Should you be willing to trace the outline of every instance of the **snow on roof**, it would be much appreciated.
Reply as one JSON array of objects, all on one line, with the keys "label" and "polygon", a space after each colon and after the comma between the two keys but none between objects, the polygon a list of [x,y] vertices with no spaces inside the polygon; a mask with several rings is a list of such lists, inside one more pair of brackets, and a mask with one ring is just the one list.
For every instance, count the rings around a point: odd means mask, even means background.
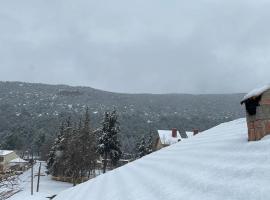
[{"label": "snow on roof", "polygon": [[180,135],[179,131],[177,131],[177,136],[176,138],[172,137],[172,130],[158,130],[159,137],[162,144],[165,145],[170,145],[178,142],[180,142],[178,141],[182,139]]},{"label": "snow on roof", "polygon": [[222,200],[226,199],[235,200],[246,199],[244,200],[265,199],[269,199],[270,187],[269,181],[270,177],[270,136],[267,136],[261,140],[256,142],[247,142],[247,131],[245,119],[240,119],[231,122],[225,123],[206,131],[202,132],[197,136],[160,150],[112,171],[65,191],[58,195],[54,200],[82,200],[86,199],[97,200],[148,200],[152,199],[159,200],[174,200],[178,199],[199,200]]},{"label": "snow on roof", "polygon": [[193,137],[194,133],[192,132],[187,131],[186,134],[188,137],[188,138]]},{"label": "snow on roof", "polygon": [[245,95],[241,102],[242,103],[248,99],[252,97],[254,97],[259,96],[265,92],[270,89],[270,84],[264,86],[263,87],[257,88],[251,91],[247,94]]},{"label": "snow on roof", "polygon": [[4,156],[9,154],[13,152],[14,151],[8,150],[0,150],[0,156]]},{"label": "snow on roof", "polygon": [[10,163],[28,163],[28,162],[20,158],[18,158],[11,160]]}]

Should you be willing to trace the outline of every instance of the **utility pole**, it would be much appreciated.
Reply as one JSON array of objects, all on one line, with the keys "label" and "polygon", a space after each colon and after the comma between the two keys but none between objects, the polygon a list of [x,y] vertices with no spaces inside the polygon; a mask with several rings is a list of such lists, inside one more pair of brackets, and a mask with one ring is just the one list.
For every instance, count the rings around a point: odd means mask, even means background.
[{"label": "utility pole", "polygon": [[32,163],[31,172],[31,195],[33,195],[33,186],[34,172],[33,173],[34,169],[33,171],[34,163],[33,155],[33,151],[32,149],[32,154],[31,165]]},{"label": "utility pole", "polygon": [[41,166],[41,161],[40,163],[38,173],[37,187],[37,188],[36,192],[39,192],[39,186],[40,180]]}]

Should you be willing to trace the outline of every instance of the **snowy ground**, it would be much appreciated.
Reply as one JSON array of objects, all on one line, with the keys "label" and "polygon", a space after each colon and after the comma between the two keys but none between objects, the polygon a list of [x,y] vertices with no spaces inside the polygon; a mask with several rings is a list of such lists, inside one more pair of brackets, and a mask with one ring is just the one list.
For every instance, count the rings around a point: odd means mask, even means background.
[{"label": "snowy ground", "polygon": [[[39,193],[36,193],[37,180],[37,176],[35,176],[34,181],[34,194],[35,195],[31,196],[31,170],[26,171],[26,172],[19,177],[20,179],[20,187],[22,191],[9,198],[8,200],[44,200],[48,199],[45,197],[51,196],[71,187],[72,187],[72,185],[68,183],[59,182],[52,180],[51,181],[51,177],[46,175],[45,172],[46,168],[45,167],[45,163],[42,163],[41,174],[45,175],[46,176],[41,176],[40,181]],[[37,163],[34,167],[34,175],[38,174],[38,169],[39,165]]]},{"label": "snowy ground", "polygon": [[246,122],[243,118],[232,122],[222,124],[198,135],[156,152],[96,178],[60,193],[54,200],[83,200],[87,199],[96,200],[178,200],[184,199],[193,200],[264,200],[270,198],[270,135],[260,141],[254,142],[247,142],[247,133]]}]

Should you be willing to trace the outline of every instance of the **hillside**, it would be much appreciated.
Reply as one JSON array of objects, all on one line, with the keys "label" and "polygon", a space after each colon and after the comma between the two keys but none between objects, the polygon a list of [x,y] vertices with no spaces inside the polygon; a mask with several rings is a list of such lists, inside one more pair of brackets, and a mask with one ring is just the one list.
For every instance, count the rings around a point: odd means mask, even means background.
[{"label": "hillside", "polygon": [[0,82],[0,136],[6,140],[11,141],[8,148],[15,148],[24,146],[24,141],[21,141],[22,136],[30,145],[32,139],[41,135],[48,137],[55,135],[59,123],[70,115],[74,121],[78,121],[79,115],[83,114],[86,106],[90,108],[91,119],[93,128],[98,127],[103,115],[104,111],[112,109],[115,106],[119,113],[120,117],[122,142],[125,150],[129,150],[133,148],[134,142],[139,135],[152,133],[159,129],[170,129],[174,127],[182,131],[196,129],[205,130],[222,122],[231,120],[244,116],[243,110],[239,103],[242,98],[243,94],[203,95],[177,94],[122,94],[109,92],[98,90],[88,87],[72,87],[64,85],[50,85],[15,82]]},{"label": "hillside", "polygon": [[252,200],[254,199],[261,200],[269,198],[270,187],[269,183],[270,175],[270,137],[268,136],[262,140],[257,142],[247,142],[247,133],[246,122],[243,118],[231,122],[225,123],[204,132],[196,136],[151,154],[129,164],[93,179],[78,186],[60,193],[54,200],[81,200],[85,199],[98,200],[147,200],[151,199],[160,200],[174,200],[183,199],[196,200],[200,199],[205,200]]}]

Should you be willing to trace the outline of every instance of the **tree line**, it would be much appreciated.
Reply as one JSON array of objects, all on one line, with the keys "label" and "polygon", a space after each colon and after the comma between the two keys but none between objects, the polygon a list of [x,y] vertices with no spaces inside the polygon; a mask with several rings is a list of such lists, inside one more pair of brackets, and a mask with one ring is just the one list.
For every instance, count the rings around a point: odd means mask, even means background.
[{"label": "tree line", "polygon": [[56,138],[50,150],[48,157],[47,165],[49,173],[56,177],[70,177],[74,185],[86,178],[90,178],[90,175],[95,175],[98,165],[102,165],[102,170],[105,174],[109,162],[114,167],[122,156],[121,145],[118,136],[120,129],[120,125],[118,121],[118,115],[115,109],[110,112],[105,112],[104,117],[98,129],[94,130],[93,129],[90,124],[90,118],[88,109],[87,107],[83,119],[76,123],[72,123],[71,118],[68,118],[63,124],[62,122]]}]

